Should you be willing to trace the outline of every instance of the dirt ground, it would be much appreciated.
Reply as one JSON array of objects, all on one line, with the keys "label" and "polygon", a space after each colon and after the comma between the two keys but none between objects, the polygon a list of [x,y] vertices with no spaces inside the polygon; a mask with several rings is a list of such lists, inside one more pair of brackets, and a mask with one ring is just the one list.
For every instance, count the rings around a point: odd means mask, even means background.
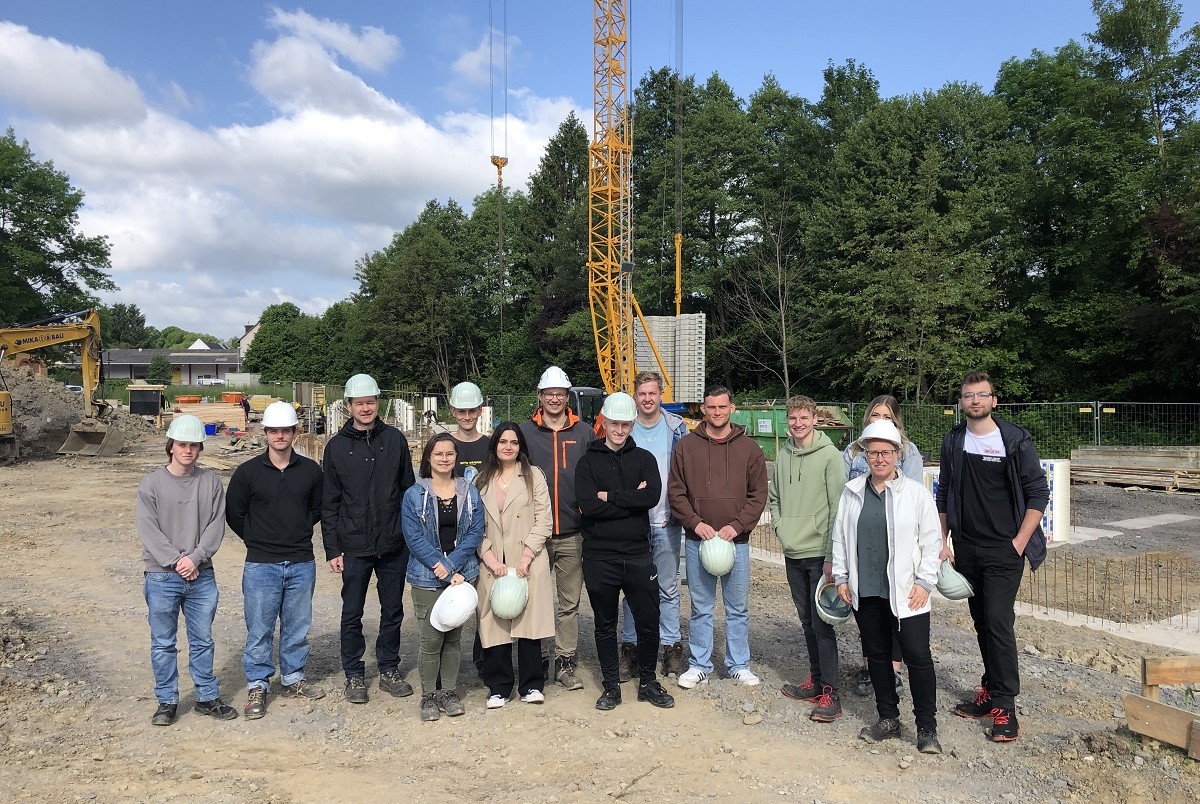
[{"label": "dirt ground", "polygon": [[[6,801],[430,801],[809,801],[1185,801],[1200,798],[1200,768],[1176,748],[1142,743],[1125,729],[1119,693],[1136,690],[1141,655],[1163,653],[1115,635],[1021,617],[1018,627],[1024,688],[1020,700],[1021,740],[999,746],[984,739],[981,724],[953,717],[948,711],[979,679],[978,653],[965,603],[936,602],[932,641],[938,670],[939,730],[945,756],[917,754],[908,692],[901,701],[904,740],[869,747],[856,734],[876,717],[872,700],[853,695],[850,678],[860,662],[855,628],[840,628],[844,717],[830,726],[808,721],[809,706],[782,698],[777,688],[808,673],[799,628],[781,567],[756,562],[753,573],[751,646],[762,687],[746,689],[724,678],[690,692],[668,683],[678,706],[665,712],[638,702],[630,684],[623,705],[609,714],[592,708],[599,691],[589,611],[582,618],[580,659],[587,687],[578,693],[551,687],[544,707],[514,702],[501,711],[484,711],[485,694],[467,660],[462,674],[467,716],[421,724],[417,698],[395,699],[377,690],[374,663],[368,662],[369,705],[353,706],[343,700],[338,660],[339,581],[327,571],[319,572],[309,676],[331,692],[318,703],[283,702],[272,694],[264,720],[217,722],[191,712],[194,697],[184,668],[180,717],[170,729],[150,726],[153,701],[138,541],[133,520],[135,485],[164,458],[160,442],[145,442],[114,458],[31,461],[0,469],[0,685],[0,786]],[[222,598],[216,623],[217,665],[223,697],[240,711],[246,699],[242,674],[241,543],[230,534],[215,561]],[[1196,499],[1089,488],[1076,499],[1076,520],[1087,525],[1163,510],[1197,511]],[[405,624],[402,668],[415,684],[416,630]],[[1144,549],[1171,549],[1143,529],[1137,537]],[[1184,690],[1167,690],[1163,700],[1184,706]],[[1183,539],[1191,530],[1177,525],[1162,540]]]}]

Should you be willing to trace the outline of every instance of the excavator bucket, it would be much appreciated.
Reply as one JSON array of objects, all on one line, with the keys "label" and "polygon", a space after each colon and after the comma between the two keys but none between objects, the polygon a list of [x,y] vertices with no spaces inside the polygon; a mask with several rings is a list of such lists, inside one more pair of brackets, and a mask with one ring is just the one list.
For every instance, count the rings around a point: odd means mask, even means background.
[{"label": "excavator bucket", "polygon": [[58,450],[58,454],[69,454],[89,456],[109,456],[116,455],[124,445],[126,435],[118,429],[108,427],[94,419],[85,419],[72,428],[65,442]]}]

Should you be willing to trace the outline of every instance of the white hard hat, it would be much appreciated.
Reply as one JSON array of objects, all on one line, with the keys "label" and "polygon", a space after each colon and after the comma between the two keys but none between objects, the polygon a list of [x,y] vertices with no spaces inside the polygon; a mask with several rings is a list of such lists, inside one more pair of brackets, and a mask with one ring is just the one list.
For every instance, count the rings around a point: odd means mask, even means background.
[{"label": "white hard hat", "polygon": [[476,611],[478,600],[477,592],[472,584],[464,582],[447,587],[440,595],[429,613],[429,622],[438,631],[447,632],[459,627],[466,623]]},{"label": "white hard hat", "polygon": [[518,617],[524,610],[528,600],[528,582],[526,578],[518,576],[515,568],[509,567],[506,575],[496,579],[491,590],[489,600],[491,609],[494,616],[501,619],[512,619]]},{"label": "white hard hat", "polygon": [[601,412],[602,416],[608,420],[622,422],[630,422],[636,419],[637,415],[635,402],[631,396],[624,392],[615,392],[607,396],[603,404]]},{"label": "white hard hat", "polygon": [[869,424],[863,431],[857,443],[860,448],[865,449],[867,441],[876,440],[882,440],[890,442],[898,449],[902,446],[902,434],[891,420],[879,419]]},{"label": "white hard hat", "polygon": [[551,388],[560,388],[569,389],[572,385],[564,370],[557,366],[551,366],[544,371],[539,380],[537,387],[539,391]]},{"label": "white hard hat", "polygon": [[483,398],[480,388],[472,382],[463,382],[456,385],[451,391],[449,401],[451,407],[461,410],[470,410],[482,406]]},{"label": "white hard hat", "polygon": [[264,411],[262,421],[263,427],[281,428],[298,426],[298,418],[294,407],[289,403],[282,401],[277,401],[267,406]]},{"label": "white hard hat", "polygon": [[173,419],[167,430],[167,437],[176,441],[195,443],[203,443],[206,439],[204,425],[198,417],[189,414],[180,416]]},{"label": "white hard hat", "polygon": [[838,625],[846,622],[852,617],[852,610],[850,605],[844,601],[838,593],[835,586],[822,577],[815,591],[814,602],[818,616],[825,622],[831,625]]},{"label": "white hard hat", "polygon": [[944,559],[941,563],[939,570],[936,587],[940,594],[951,600],[963,600],[973,596],[973,589],[969,581],[954,568],[948,559]]},{"label": "white hard hat", "polygon": [[380,390],[376,382],[370,375],[364,374],[356,374],[349,379],[346,384],[344,390],[344,398],[375,397],[380,396]]},{"label": "white hard hat", "polygon": [[700,545],[700,555],[701,563],[705,570],[716,577],[724,576],[732,570],[736,557],[736,549],[732,542],[718,536],[704,541]]}]

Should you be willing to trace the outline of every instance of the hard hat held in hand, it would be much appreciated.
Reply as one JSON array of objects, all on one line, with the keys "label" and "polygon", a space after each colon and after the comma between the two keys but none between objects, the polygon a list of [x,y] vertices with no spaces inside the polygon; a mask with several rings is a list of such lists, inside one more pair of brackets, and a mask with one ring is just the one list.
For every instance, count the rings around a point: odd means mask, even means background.
[{"label": "hard hat held in hand", "polygon": [[565,372],[559,366],[551,366],[543,372],[537,386],[539,391],[551,388],[558,388],[569,389],[571,386],[571,382]]},{"label": "hard hat held in hand", "polygon": [[606,397],[602,407],[601,414],[606,420],[621,422],[631,422],[636,419],[637,413],[635,401],[630,395],[624,392],[614,392]]},{"label": "hard hat held in hand", "polygon": [[713,538],[703,541],[700,547],[700,557],[702,565],[707,572],[718,577],[725,575],[732,570],[736,556],[736,549],[733,543],[715,535]]},{"label": "hard hat held in hand", "polygon": [[450,394],[449,401],[450,407],[462,410],[471,410],[482,406],[483,398],[480,388],[472,382],[463,382],[454,386]]},{"label": "hard hat held in hand", "polygon": [[278,401],[267,406],[263,412],[262,424],[264,428],[281,428],[294,427],[298,425],[297,413],[292,405],[283,401]]},{"label": "hard hat held in hand", "polygon": [[506,576],[497,579],[492,587],[489,599],[492,612],[497,617],[503,619],[512,619],[518,617],[524,610],[528,601],[528,583],[526,579],[518,576],[515,568],[510,567]]},{"label": "hard hat held in hand", "polygon": [[831,625],[839,625],[849,620],[852,614],[851,606],[841,598],[834,585],[830,583],[823,577],[815,590],[814,601],[818,616],[825,622]]},{"label": "hard hat held in hand", "polygon": [[167,432],[167,438],[177,441],[193,443],[204,443],[206,439],[204,426],[200,419],[194,415],[187,414],[175,417],[169,426]]},{"label": "hard hat held in hand", "polygon": [[348,399],[363,397],[376,397],[380,396],[380,389],[374,378],[366,374],[356,374],[349,379],[344,388],[344,397]]},{"label": "hard hat held in hand", "polygon": [[941,562],[939,569],[936,587],[939,593],[944,597],[951,600],[964,600],[973,596],[973,588],[967,579],[954,568],[948,558]]},{"label": "hard hat held in hand", "polygon": [[441,594],[430,611],[429,618],[430,625],[439,631],[446,632],[453,630],[465,624],[476,611],[478,600],[477,592],[472,584],[464,582],[447,587]]}]

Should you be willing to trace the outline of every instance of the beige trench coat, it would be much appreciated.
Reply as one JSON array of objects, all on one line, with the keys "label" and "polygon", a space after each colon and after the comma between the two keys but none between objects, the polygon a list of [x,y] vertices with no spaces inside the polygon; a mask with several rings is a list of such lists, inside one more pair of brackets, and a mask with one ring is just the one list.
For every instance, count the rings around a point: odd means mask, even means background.
[{"label": "beige trench coat", "polygon": [[492,482],[482,495],[486,516],[485,535],[478,551],[480,558],[490,549],[495,557],[509,567],[517,567],[525,545],[538,553],[530,565],[528,602],[522,614],[511,620],[497,618],[491,613],[490,594],[495,578],[481,561],[478,588],[478,631],[483,647],[488,648],[519,638],[540,639],[553,637],[555,632],[554,597],[548,553],[543,547],[551,534],[552,512],[548,488],[543,471],[533,466],[533,499],[529,496],[524,478],[519,471],[507,489],[503,510],[498,509],[495,496],[496,484]]}]

